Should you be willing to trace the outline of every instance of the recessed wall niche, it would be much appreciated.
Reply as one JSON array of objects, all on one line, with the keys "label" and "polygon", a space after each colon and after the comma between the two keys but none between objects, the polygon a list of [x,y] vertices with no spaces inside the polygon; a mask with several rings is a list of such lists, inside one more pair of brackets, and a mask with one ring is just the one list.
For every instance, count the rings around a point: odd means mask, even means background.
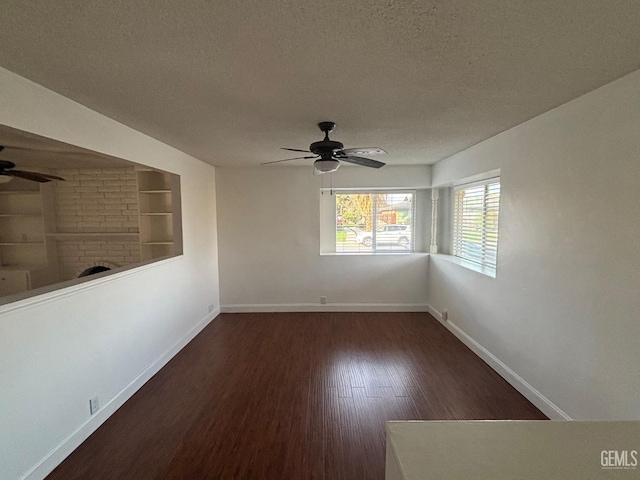
[{"label": "recessed wall niche", "polygon": [[5,171],[19,170],[56,176],[65,179],[41,183],[21,177],[0,174],[0,304],[6,303],[113,274],[120,271],[182,254],[182,237],[179,176],[124,160],[104,155],[0,125],[0,160],[12,161],[16,166]]}]

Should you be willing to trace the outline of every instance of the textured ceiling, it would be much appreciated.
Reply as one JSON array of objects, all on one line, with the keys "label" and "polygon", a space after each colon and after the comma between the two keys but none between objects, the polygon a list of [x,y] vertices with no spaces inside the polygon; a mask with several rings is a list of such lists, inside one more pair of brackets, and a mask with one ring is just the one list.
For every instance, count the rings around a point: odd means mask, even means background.
[{"label": "textured ceiling", "polygon": [[379,146],[390,152],[383,160],[390,164],[430,164],[640,68],[640,0],[603,0],[430,0],[343,0],[339,2],[295,0],[161,0],[58,1],[1,0],[0,65],[213,165],[252,165],[290,156],[278,147],[304,148],[322,137],[315,123],[329,119],[339,124],[331,137],[344,143],[346,147]]},{"label": "textured ceiling", "polygon": [[128,167],[136,164],[125,160],[109,156],[33,134],[14,129],[0,124],[0,146],[4,147],[0,152],[0,160],[7,160],[15,163],[17,169],[30,168],[43,169],[78,168],[113,167]]}]

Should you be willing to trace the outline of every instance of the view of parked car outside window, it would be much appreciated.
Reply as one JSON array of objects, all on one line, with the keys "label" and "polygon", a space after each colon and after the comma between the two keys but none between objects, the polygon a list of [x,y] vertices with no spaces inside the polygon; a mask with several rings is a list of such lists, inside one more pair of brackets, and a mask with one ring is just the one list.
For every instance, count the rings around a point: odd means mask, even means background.
[{"label": "view of parked car outside window", "polygon": [[414,192],[378,192],[372,193],[358,192],[350,193],[336,194],[336,252],[363,253],[386,252],[413,252],[413,220]]}]

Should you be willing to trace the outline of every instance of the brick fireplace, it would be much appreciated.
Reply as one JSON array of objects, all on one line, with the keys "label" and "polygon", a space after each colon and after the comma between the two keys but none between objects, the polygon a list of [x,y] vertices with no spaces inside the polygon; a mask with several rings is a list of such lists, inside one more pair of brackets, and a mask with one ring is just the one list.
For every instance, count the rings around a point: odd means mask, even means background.
[{"label": "brick fireplace", "polygon": [[92,266],[109,264],[109,269],[140,262],[140,251],[137,186],[136,172],[134,167],[119,167],[117,168],[59,169],[55,173],[64,178],[66,182],[57,182],[54,186],[56,254],[60,280],[69,280],[77,277],[84,271]]}]

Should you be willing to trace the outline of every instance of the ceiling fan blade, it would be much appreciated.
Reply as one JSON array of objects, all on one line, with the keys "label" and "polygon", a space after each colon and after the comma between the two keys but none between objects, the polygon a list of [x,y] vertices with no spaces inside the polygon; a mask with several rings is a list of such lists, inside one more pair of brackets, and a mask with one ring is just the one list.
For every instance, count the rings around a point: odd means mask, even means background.
[{"label": "ceiling fan blade", "polygon": [[29,172],[17,170],[9,170],[4,172],[7,175],[21,178],[42,183],[49,182],[52,180],[40,174],[38,174],[33,172]]},{"label": "ceiling fan blade", "polygon": [[281,149],[290,151],[299,152],[308,153],[312,153],[308,150],[294,149],[290,148],[286,148],[282,147]]},{"label": "ceiling fan blade", "polygon": [[269,162],[261,163],[261,165],[265,165],[283,162],[295,160],[306,159],[314,159],[318,157],[314,155],[314,156],[297,157],[295,158],[286,159],[274,161]]},{"label": "ceiling fan blade", "polygon": [[5,160],[0,160],[0,170],[2,170],[2,171],[14,168],[16,166],[13,162]]},{"label": "ceiling fan blade", "polygon": [[42,177],[47,178],[51,180],[56,180],[65,181],[65,179],[61,177],[53,175],[37,172],[27,172],[25,173],[30,173],[42,176]]},{"label": "ceiling fan blade", "polygon": [[385,166],[385,163],[370,159],[362,157],[354,156],[338,156],[337,158],[341,161],[354,164],[356,165],[374,168],[380,168]]},{"label": "ceiling fan blade", "polygon": [[386,151],[378,147],[361,147],[357,148],[352,148],[344,149],[336,153],[341,153],[347,155],[368,155],[383,154],[387,154]]}]

